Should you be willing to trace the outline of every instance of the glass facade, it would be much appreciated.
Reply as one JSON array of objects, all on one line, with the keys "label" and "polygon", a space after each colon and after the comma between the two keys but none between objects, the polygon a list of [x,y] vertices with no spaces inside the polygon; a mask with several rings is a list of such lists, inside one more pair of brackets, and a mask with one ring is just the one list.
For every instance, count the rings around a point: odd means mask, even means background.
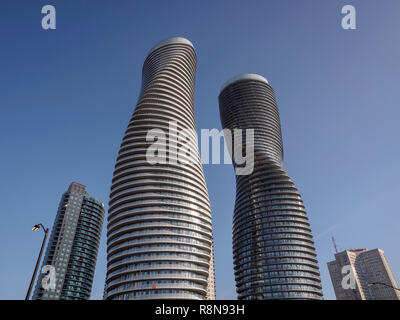
[{"label": "glass facade", "polygon": [[104,216],[104,207],[103,203],[89,195],[86,191],[83,185],[74,182],[70,186],[67,192],[63,194],[47,247],[43,265],[51,265],[55,267],[56,273],[56,289],[43,289],[41,282],[45,274],[40,274],[33,296],[33,300],[88,300],[90,296],[97,258],[97,254],[101,235]]},{"label": "glass facade", "polygon": [[[223,129],[254,129],[254,171],[248,175],[236,175],[236,199],[233,220],[233,249],[235,277],[238,299],[321,299],[322,295],[319,268],[310,227],[303,202],[297,189],[285,170],[283,162],[283,149],[279,115],[272,87],[268,83],[266,79],[258,75],[246,74],[234,78],[224,86],[219,97],[220,113]],[[238,145],[234,140],[233,146]]]},{"label": "glass facade", "polygon": [[[195,130],[194,111],[194,85],[196,69],[196,54],[192,44],[188,40],[181,38],[171,38],[160,43],[151,50],[143,65],[142,87],[138,102],[122,141],[115,167],[110,196],[107,234],[108,260],[104,298],[112,300],[147,299],[215,299],[212,222],[208,195],[195,136],[188,141],[197,160],[186,164],[169,160],[187,156],[179,153],[179,145],[173,146],[168,144],[170,140],[163,139],[159,142],[168,150],[167,162],[152,164],[147,161],[146,154],[153,142],[147,138],[149,131],[156,129],[166,133],[166,138],[177,138],[182,130],[187,129]],[[170,122],[176,123],[176,127],[171,127]]]}]

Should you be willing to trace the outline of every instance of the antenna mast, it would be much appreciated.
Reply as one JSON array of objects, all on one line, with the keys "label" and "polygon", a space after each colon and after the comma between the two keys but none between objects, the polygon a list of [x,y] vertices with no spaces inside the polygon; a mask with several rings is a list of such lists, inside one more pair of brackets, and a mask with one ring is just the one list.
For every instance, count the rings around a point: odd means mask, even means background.
[{"label": "antenna mast", "polygon": [[338,253],[338,250],[335,239],[332,235],[332,240],[336,253]]}]

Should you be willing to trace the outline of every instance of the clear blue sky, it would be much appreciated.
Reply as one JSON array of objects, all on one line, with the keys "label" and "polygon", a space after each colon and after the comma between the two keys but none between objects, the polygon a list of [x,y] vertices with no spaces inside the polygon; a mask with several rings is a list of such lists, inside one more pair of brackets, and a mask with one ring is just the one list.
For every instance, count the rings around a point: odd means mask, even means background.
[{"label": "clear blue sky", "polygon": [[[221,128],[217,99],[221,85],[230,77],[245,72],[258,73],[266,77],[274,88],[280,110],[287,170],[301,191],[307,209],[316,243],[326,300],[335,298],[326,266],[334,252],[330,237],[334,233],[340,249],[367,247],[384,249],[395,274],[400,281],[399,227],[400,163],[400,81],[400,2],[396,0],[374,1],[342,0],[180,1],[57,1],[7,0],[0,3],[0,211],[2,220],[0,238],[0,299],[24,299],[43,235],[30,230],[39,221],[51,228],[61,195],[73,180],[85,184],[90,194],[107,204],[114,163],[123,134],[136,102],[140,87],[142,65],[149,49],[160,40],[173,36],[184,36],[194,43],[198,57],[195,107],[197,128]],[[231,223],[235,193],[232,165],[204,165],[210,195],[214,225],[217,297],[221,299],[235,299],[231,243]],[[102,297],[106,268],[106,236],[103,232],[92,295],[94,299]],[[357,31],[341,29],[341,7],[348,3],[357,8]],[[41,28],[41,7],[47,4],[55,5],[57,12],[57,29],[46,31]]]}]

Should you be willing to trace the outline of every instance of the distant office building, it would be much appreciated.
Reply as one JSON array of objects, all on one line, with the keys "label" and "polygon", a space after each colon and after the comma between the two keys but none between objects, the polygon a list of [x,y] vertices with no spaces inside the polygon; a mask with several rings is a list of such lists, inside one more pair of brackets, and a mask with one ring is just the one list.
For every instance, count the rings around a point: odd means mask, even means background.
[{"label": "distant office building", "polygon": [[[379,249],[368,250],[366,249],[359,249],[355,250],[346,250],[335,254],[335,260],[327,263],[336,297],[339,300],[400,300],[400,291],[392,288],[399,288],[383,250]],[[342,284],[343,277],[348,273],[342,274],[343,266],[351,266],[354,276],[355,284],[355,288],[345,289]]]},{"label": "distant office building", "polygon": [[[310,226],[302,199],[295,185],[284,168],[282,139],[279,113],[273,89],[263,76],[252,74],[244,74],[233,78],[224,85],[219,96],[220,115],[223,128],[232,131],[236,129],[254,129],[254,171],[247,175],[236,175],[236,199],[233,218],[233,245],[234,269],[238,299],[321,299],[322,295],[319,268]],[[240,165],[233,161],[235,171]],[[246,149],[244,145],[241,150],[234,150],[239,153]],[[237,145],[238,141],[234,141],[233,146]]]},{"label": "distant office building", "polygon": [[[179,145],[173,143],[184,129],[195,130],[194,109],[194,88],[197,60],[195,50],[191,42],[183,38],[171,38],[161,42],[151,49],[143,65],[142,86],[137,104],[122,141],[115,167],[110,194],[107,234],[107,274],[104,298],[112,300],[156,299],[215,299],[214,267],[212,223],[209,199],[195,135],[188,138],[195,160],[183,163],[174,159],[187,156],[179,152]],[[165,137],[157,140],[158,144],[166,147],[166,162],[149,163],[146,153],[155,141],[147,136],[153,130],[165,132]]]},{"label": "distant office building", "polygon": [[56,289],[43,289],[42,285],[42,281],[44,274],[39,275],[32,300],[85,300],[90,298],[91,289],[94,275],[104,216],[104,206],[102,202],[90,196],[86,191],[84,186],[78,183],[73,182],[62,196],[55,221],[53,226],[43,262],[43,266],[48,265],[54,266],[56,271]]}]

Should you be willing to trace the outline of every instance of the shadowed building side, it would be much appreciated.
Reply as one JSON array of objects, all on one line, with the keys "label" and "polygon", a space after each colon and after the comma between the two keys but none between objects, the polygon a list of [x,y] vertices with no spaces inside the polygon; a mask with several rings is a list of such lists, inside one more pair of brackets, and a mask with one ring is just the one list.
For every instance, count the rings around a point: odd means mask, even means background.
[{"label": "shadowed building side", "polygon": [[42,285],[42,281],[44,274],[39,275],[32,300],[88,300],[90,297],[100,241],[104,216],[104,206],[102,202],[90,196],[86,191],[86,187],[78,183],[73,182],[62,196],[51,234],[43,261],[43,266],[50,265],[54,267],[56,272],[55,277],[56,280],[54,289],[44,289]]},{"label": "shadowed building side", "polygon": [[[254,129],[254,171],[248,175],[236,175],[236,199],[233,220],[233,247],[234,269],[238,299],[322,299],[322,291],[318,263],[310,227],[303,202],[295,185],[288,175],[283,164],[283,149],[279,113],[272,88],[264,77],[253,74],[245,74],[233,78],[224,85],[219,96],[219,102],[221,122],[224,129]],[[238,165],[233,161],[235,170]],[[246,149],[244,142],[242,151]],[[237,140],[232,144],[237,146]]]}]

